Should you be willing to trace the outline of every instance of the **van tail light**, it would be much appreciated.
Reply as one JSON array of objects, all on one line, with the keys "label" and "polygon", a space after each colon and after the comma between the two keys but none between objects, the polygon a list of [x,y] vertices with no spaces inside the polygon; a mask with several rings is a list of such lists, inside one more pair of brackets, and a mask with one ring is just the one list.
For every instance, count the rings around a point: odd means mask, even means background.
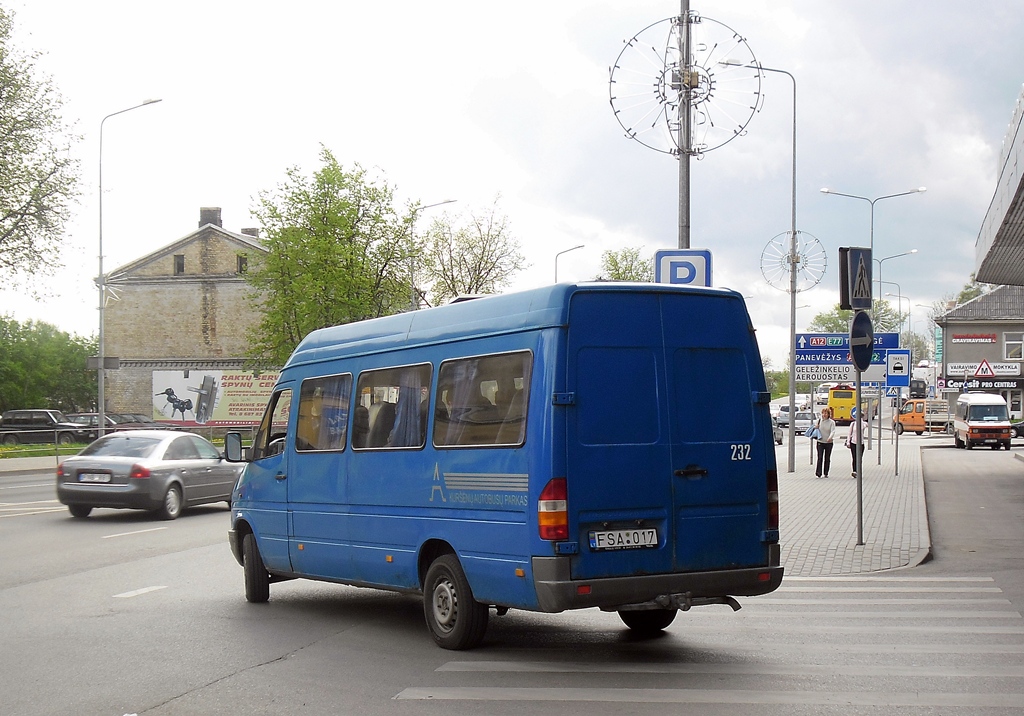
[{"label": "van tail light", "polygon": [[779,525],[779,498],[778,475],[776,470],[767,470],[767,490],[768,512],[768,528],[774,530],[778,529]]},{"label": "van tail light", "polygon": [[142,479],[149,478],[151,474],[149,468],[138,464],[136,464],[131,467],[129,474],[129,478],[134,479]]},{"label": "van tail light", "polygon": [[546,485],[542,491],[538,503],[538,526],[541,539],[548,540],[564,540],[568,539],[567,491],[565,478],[553,478]]}]

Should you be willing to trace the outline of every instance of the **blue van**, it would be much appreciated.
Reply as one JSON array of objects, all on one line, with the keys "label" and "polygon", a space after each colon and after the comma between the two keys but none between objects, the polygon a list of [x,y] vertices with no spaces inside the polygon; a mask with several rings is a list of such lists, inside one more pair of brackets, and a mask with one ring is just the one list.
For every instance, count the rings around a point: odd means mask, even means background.
[{"label": "blue van", "polygon": [[726,604],[738,610],[737,596],[765,595],[781,584],[777,480],[769,400],[754,331],[741,296],[730,290],[642,284],[597,283],[555,286],[474,300],[315,331],[300,343],[283,369],[248,455],[243,457],[239,434],[228,434],[228,457],[248,462],[233,492],[229,542],[243,570],[247,601],[266,602],[273,582],[300,577],[423,595],[425,620],[434,639],[444,649],[470,649],[483,639],[492,607],[501,616],[510,608],[548,612],[592,607],[618,612],[625,625],[639,632],[657,632],[693,605]]}]

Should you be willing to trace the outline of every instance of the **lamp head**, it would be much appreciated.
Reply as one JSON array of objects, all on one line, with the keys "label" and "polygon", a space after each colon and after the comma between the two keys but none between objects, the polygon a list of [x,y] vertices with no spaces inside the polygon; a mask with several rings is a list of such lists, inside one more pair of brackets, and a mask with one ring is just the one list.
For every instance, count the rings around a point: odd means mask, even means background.
[{"label": "lamp head", "polygon": [[824,187],[820,189],[821,194],[822,193],[827,194],[831,193],[831,191],[828,187]]}]

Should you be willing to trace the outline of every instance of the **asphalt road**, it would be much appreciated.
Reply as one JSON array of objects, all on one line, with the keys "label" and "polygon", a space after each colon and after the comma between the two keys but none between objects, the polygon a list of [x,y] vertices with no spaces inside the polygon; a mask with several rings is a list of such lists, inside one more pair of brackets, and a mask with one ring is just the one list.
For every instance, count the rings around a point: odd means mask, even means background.
[{"label": "asphalt road", "polygon": [[436,649],[426,632],[419,598],[305,581],[274,584],[270,603],[250,606],[242,596],[242,572],[226,548],[227,511],[222,505],[194,509],[173,522],[155,521],[145,513],[96,510],[88,520],[74,520],[54,499],[50,475],[0,475],[0,711],[5,715],[122,714],[517,714],[629,714],[1010,713],[1024,704],[1024,464],[1005,451],[926,449],[924,457],[935,559],[915,569],[843,578],[787,579],[778,593],[744,601],[740,613],[721,607],[699,608],[680,616],[662,637],[636,639],[614,615],[591,611],[552,615],[513,612],[493,619],[483,647],[466,653]]}]

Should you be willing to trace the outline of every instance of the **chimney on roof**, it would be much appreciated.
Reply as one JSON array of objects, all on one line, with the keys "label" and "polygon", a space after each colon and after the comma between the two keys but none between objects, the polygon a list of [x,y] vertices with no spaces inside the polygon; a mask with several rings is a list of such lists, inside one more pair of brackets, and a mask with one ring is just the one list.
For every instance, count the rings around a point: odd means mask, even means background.
[{"label": "chimney on roof", "polygon": [[241,234],[255,238],[259,238],[259,228],[252,227],[254,228],[241,228]]},{"label": "chimney on roof", "polygon": [[222,227],[221,212],[221,207],[201,207],[200,212],[199,228],[208,224],[212,224],[218,227]]}]

